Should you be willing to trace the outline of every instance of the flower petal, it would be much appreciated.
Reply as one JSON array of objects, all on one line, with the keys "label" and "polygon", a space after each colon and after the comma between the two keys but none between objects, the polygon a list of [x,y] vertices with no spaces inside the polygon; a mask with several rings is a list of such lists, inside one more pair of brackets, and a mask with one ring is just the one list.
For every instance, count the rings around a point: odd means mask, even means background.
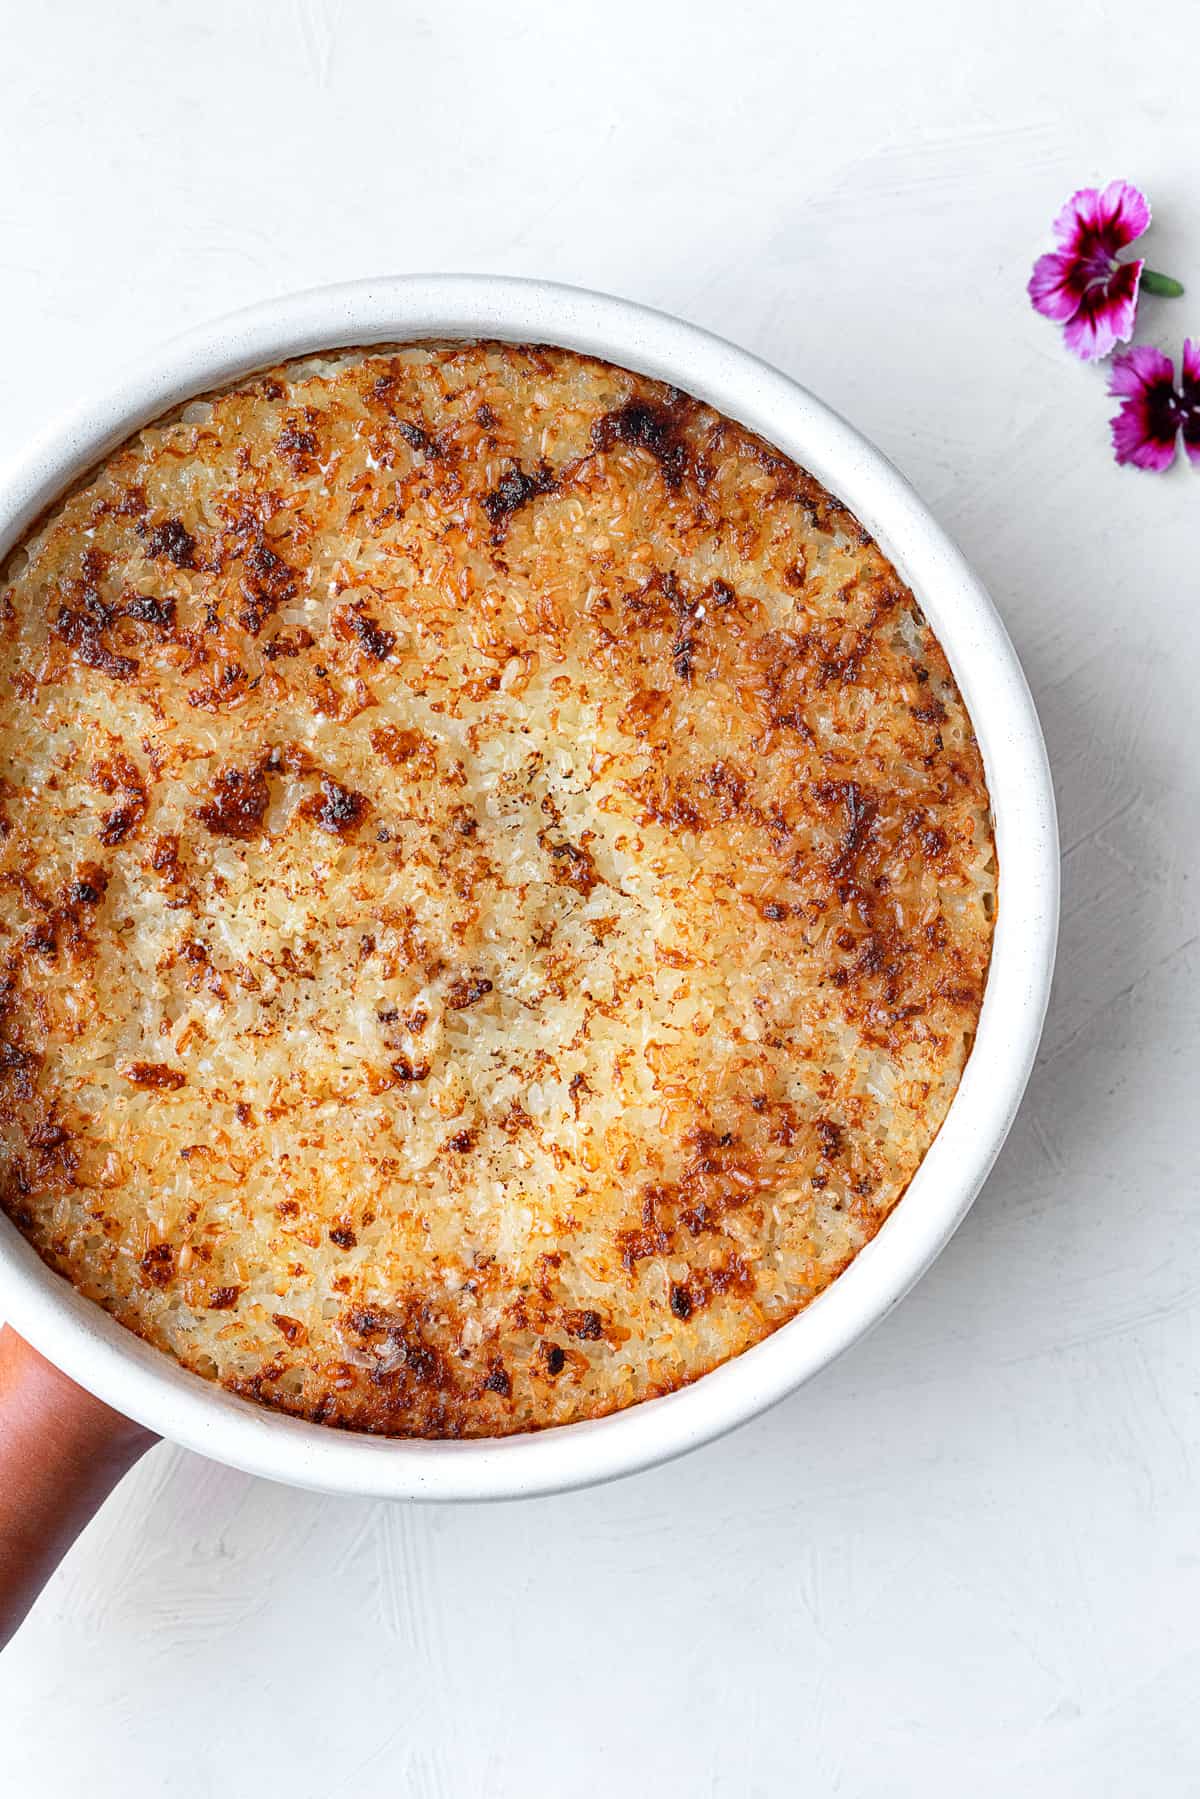
[{"label": "flower petal", "polygon": [[1151,209],[1144,195],[1132,184],[1122,180],[1110,182],[1102,192],[1094,188],[1082,189],[1073,194],[1054,221],[1055,234],[1066,249],[1075,253],[1093,253],[1099,247],[1111,255],[1130,244],[1147,229],[1151,221]]},{"label": "flower petal", "polygon": [[1174,378],[1174,364],[1159,348],[1149,345],[1139,345],[1115,357],[1111,366],[1108,392],[1113,395],[1139,396],[1155,386],[1165,386],[1173,390]]},{"label": "flower petal", "polygon": [[1074,316],[1083,297],[1085,285],[1078,277],[1078,262],[1072,253],[1054,252],[1043,255],[1035,264],[1027,289],[1034,308],[1042,315],[1059,322],[1065,322]]},{"label": "flower petal", "polygon": [[1117,462],[1160,472],[1169,467],[1174,460],[1182,410],[1174,387],[1174,369],[1171,360],[1155,347],[1142,345],[1116,357],[1110,374],[1109,393],[1126,396],[1116,416],[1110,422],[1114,451]]},{"label": "flower petal", "polygon": [[1170,467],[1176,455],[1175,436],[1167,439],[1148,435],[1141,402],[1127,400],[1110,423],[1116,462],[1123,465],[1131,464],[1140,468],[1160,472]]},{"label": "flower petal", "polygon": [[1144,264],[1141,259],[1116,265],[1107,283],[1088,286],[1075,313],[1066,325],[1063,338],[1068,348],[1085,360],[1098,360],[1108,355],[1118,342],[1132,338],[1136,320],[1138,289]]},{"label": "flower petal", "polygon": [[1093,229],[1092,222],[1097,216],[1100,200],[1099,190],[1093,188],[1078,190],[1072,194],[1053,221],[1054,235],[1070,254],[1076,250],[1083,235]]},{"label": "flower petal", "polygon": [[1200,343],[1188,339],[1183,343],[1180,411],[1184,448],[1193,465],[1200,465]]},{"label": "flower petal", "polygon": [[1130,183],[1117,179],[1106,187],[1100,197],[1099,210],[1102,234],[1114,250],[1123,248],[1132,243],[1147,230],[1151,222],[1151,208],[1143,193]]}]

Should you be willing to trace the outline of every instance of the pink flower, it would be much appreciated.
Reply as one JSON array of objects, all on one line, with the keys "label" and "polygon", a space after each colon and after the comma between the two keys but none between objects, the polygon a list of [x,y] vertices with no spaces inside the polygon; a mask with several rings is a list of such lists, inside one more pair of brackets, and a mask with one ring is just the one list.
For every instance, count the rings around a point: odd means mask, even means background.
[{"label": "pink flower", "polygon": [[1132,338],[1144,265],[1141,259],[1119,262],[1118,252],[1128,247],[1150,226],[1151,210],[1142,192],[1125,181],[1113,181],[1102,191],[1086,188],[1075,193],[1053,223],[1061,248],[1037,259],[1028,288],[1033,307],[1044,316],[1063,323],[1066,346],[1085,360],[1097,360],[1109,354],[1117,342]]},{"label": "pink flower", "polygon": [[1113,364],[1108,392],[1124,400],[1111,425],[1116,462],[1157,471],[1168,469],[1175,459],[1178,435],[1182,434],[1185,451],[1194,465],[1200,465],[1200,343],[1184,340],[1180,386],[1176,390],[1173,363],[1164,353],[1150,346],[1140,346],[1118,356]]}]

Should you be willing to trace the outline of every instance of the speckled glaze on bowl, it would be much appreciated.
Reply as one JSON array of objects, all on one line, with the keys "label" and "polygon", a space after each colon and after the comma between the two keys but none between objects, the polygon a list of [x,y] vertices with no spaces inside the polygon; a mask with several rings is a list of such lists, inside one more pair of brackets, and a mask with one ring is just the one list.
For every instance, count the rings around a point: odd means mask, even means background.
[{"label": "speckled glaze on bowl", "polygon": [[206,1382],[129,1333],[47,1268],[6,1217],[0,1216],[0,1314],[77,1382],[168,1438],[249,1472],[317,1490],[383,1497],[466,1500],[544,1494],[624,1475],[695,1448],[754,1416],[806,1381],[886,1315],[933,1261],[970,1208],[1010,1127],[1033,1062],[1049,993],[1058,916],[1058,844],[1051,778],[1036,713],[1016,655],[983,586],[897,470],[853,428],[798,384],[746,352],[680,320],[619,299],[533,280],[474,276],[404,276],[330,287],[281,298],[199,328],[150,354],[97,401],[43,438],[0,476],[0,559],[51,501],[133,431],[187,398],[279,361],[326,348],[433,337],[545,342],[592,354],[674,384],[748,426],[807,468],[861,519],[914,591],[950,661],[977,731],[991,795],[1001,876],[992,962],[974,1049],[944,1125],[900,1204],[847,1270],[803,1312],[753,1348],[687,1387],[596,1421],[495,1440],[399,1441],[343,1432],[276,1414]]}]

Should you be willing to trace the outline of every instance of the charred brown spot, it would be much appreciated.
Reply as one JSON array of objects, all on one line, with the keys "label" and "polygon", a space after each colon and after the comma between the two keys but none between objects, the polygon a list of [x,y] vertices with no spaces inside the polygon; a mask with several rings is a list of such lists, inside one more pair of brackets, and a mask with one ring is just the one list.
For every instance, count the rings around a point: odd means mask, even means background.
[{"label": "charred brown spot", "polygon": [[231,1309],[237,1305],[242,1289],[237,1285],[228,1285],[218,1287],[210,1291],[206,1303],[207,1310],[217,1311]]},{"label": "charred brown spot", "polygon": [[403,1084],[424,1082],[430,1076],[431,1068],[428,1062],[414,1062],[405,1057],[399,1057],[391,1062],[391,1069],[397,1080]]},{"label": "charred brown spot", "polygon": [[28,1141],[31,1147],[44,1150],[56,1149],[68,1141],[69,1134],[66,1128],[61,1122],[51,1119],[33,1128],[28,1135]]},{"label": "charred brown spot", "polygon": [[825,1117],[819,1117],[814,1122],[814,1128],[820,1144],[822,1156],[828,1159],[834,1159],[840,1154],[843,1143],[843,1131],[839,1125]]},{"label": "charred brown spot", "polygon": [[169,518],[152,528],[140,523],[136,528],[138,536],[143,539],[143,554],[150,560],[165,559],[181,570],[193,570],[196,565],[196,541],[179,518]]},{"label": "charred brown spot", "polygon": [[345,1321],[348,1329],[366,1341],[381,1337],[386,1334],[389,1328],[389,1320],[385,1309],[369,1306],[356,1306],[350,1310]]},{"label": "charred brown spot", "polygon": [[105,846],[112,847],[124,841],[140,824],[148,808],[148,797],[140,771],[126,755],[118,753],[107,759],[94,762],[90,770],[90,779],[105,795],[117,797],[119,804],[101,818],[100,840]]},{"label": "charred brown spot", "polygon": [[406,729],[392,725],[383,725],[372,730],[369,739],[372,747],[379,756],[392,766],[399,767],[415,759],[420,759],[423,765],[432,762],[432,747],[423,732],[413,729]]},{"label": "charred brown spot", "polygon": [[425,1335],[420,1307],[412,1305],[394,1310],[377,1307],[354,1306],[345,1317],[345,1328],[375,1351],[380,1356],[380,1365],[369,1377],[381,1386],[401,1391],[412,1382],[432,1389],[444,1389],[452,1385],[449,1369],[441,1350]]},{"label": "charred brown spot", "polygon": [[179,867],[179,836],[174,833],[163,833],[153,839],[151,849],[150,866],[155,872],[177,874]]},{"label": "charred brown spot", "polygon": [[355,1231],[347,1226],[338,1226],[331,1229],[328,1234],[331,1241],[338,1247],[345,1250],[353,1248],[357,1245],[357,1237]]},{"label": "charred brown spot", "polygon": [[357,602],[350,606],[339,609],[333,616],[334,633],[344,641],[356,641],[366,655],[374,661],[382,662],[391,654],[396,642],[396,634],[381,627],[378,621],[367,613],[363,602]]},{"label": "charred brown spot", "polygon": [[675,675],[685,683],[691,683],[696,647],[696,639],[691,636],[681,636],[672,647],[671,657]]},{"label": "charred brown spot", "polygon": [[688,465],[687,447],[680,438],[676,419],[666,410],[641,401],[632,401],[622,407],[605,414],[593,423],[591,435],[596,450],[607,452],[617,444],[646,451],[658,462],[666,486],[673,489],[681,484]]},{"label": "charred brown spot", "polygon": [[86,864],[80,868],[76,878],[68,885],[66,897],[69,904],[92,908],[100,904],[108,888],[109,878],[106,872],[94,864]]},{"label": "charred brown spot", "polygon": [[[432,455],[434,451],[433,439],[424,428],[407,419],[396,419],[394,426],[396,432],[411,449],[426,456]],[[379,383],[375,390],[379,393]]]},{"label": "charred brown spot", "polygon": [[474,1148],[476,1140],[476,1134],[474,1130],[466,1129],[452,1135],[448,1140],[447,1147],[457,1153],[467,1153]]},{"label": "charred brown spot", "polygon": [[303,802],[299,809],[300,813],[330,835],[345,835],[361,823],[370,809],[369,803],[364,795],[346,788],[331,777],[326,776],[321,778],[321,793]]},{"label": "charred brown spot", "polygon": [[652,1190],[643,1197],[640,1226],[616,1232],[616,1239],[624,1268],[632,1274],[640,1260],[667,1253],[671,1247],[671,1231],[660,1219],[658,1213],[659,1194]]},{"label": "charred brown spot", "polygon": [[686,1322],[692,1315],[694,1309],[691,1294],[687,1286],[679,1284],[672,1284],[670,1291],[670,1310],[675,1317]]},{"label": "charred brown spot", "polygon": [[138,1088],[154,1090],[178,1090],[186,1084],[186,1075],[181,1071],[167,1065],[141,1061],[125,1064],[121,1071],[125,1079]]},{"label": "charred brown spot", "polygon": [[[725,1216],[745,1206],[758,1186],[754,1154],[732,1131],[719,1131],[703,1124],[685,1131],[684,1140],[690,1151],[678,1181],[651,1183],[642,1192],[640,1222],[618,1232],[616,1238],[625,1268],[632,1274],[642,1259],[679,1252],[682,1231],[693,1238],[720,1232]],[[693,1301],[697,1302],[699,1273],[690,1282]]]},{"label": "charred brown spot", "polygon": [[447,1004],[451,1010],[463,1010],[473,1005],[487,994],[493,991],[493,983],[488,979],[478,976],[456,976],[450,981],[447,992]]},{"label": "charred brown spot", "polygon": [[247,671],[240,663],[230,662],[221,666],[216,680],[200,688],[188,690],[188,703],[199,709],[217,712],[234,700],[242,697],[247,689]]},{"label": "charred brown spot", "polygon": [[292,1346],[301,1345],[307,1341],[308,1333],[302,1322],[293,1317],[283,1314],[272,1314],[272,1321],[276,1327]]},{"label": "charred brown spot", "polygon": [[[140,666],[137,660],[115,651],[105,642],[103,632],[113,619],[113,612],[93,595],[85,595],[85,607],[77,610],[65,605],[59,608],[53,633],[67,645],[83,664],[120,682],[130,682],[137,674]],[[94,599],[94,605],[86,605],[87,599]]]},{"label": "charred brown spot", "polygon": [[621,716],[621,726],[637,738],[644,739],[662,734],[668,724],[671,707],[671,696],[668,692],[655,688],[644,688],[632,695]]},{"label": "charred brown spot", "polygon": [[196,810],[196,817],[214,835],[249,841],[261,835],[270,799],[269,789],[261,764],[247,769],[223,768],[214,779],[211,799]]},{"label": "charred brown spot", "polygon": [[828,809],[839,806],[844,810],[845,822],[843,836],[829,864],[831,874],[836,878],[843,878],[852,870],[868,839],[878,808],[876,798],[864,792],[858,781],[849,780],[841,782],[823,781],[816,783],[814,791],[819,804]]},{"label": "charred brown spot", "polygon": [[153,1245],[147,1249],[141,1258],[139,1266],[146,1281],[153,1286],[164,1289],[172,1283],[175,1273],[175,1250],[170,1243],[163,1242]]},{"label": "charred brown spot", "polygon": [[176,601],[169,597],[160,598],[144,594],[135,594],[124,602],[122,612],[124,617],[164,630],[171,630],[174,626],[176,611]]},{"label": "charred brown spot", "polygon": [[245,630],[254,636],[258,636],[266,621],[278,608],[294,599],[299,589],[298,573],[268,544],[261,526],[250,532],[250,540],[243,553],[240,589],[244,604],[239,620]]},{"label": "charred brown spot", "polygon": [[132,484],[122,492],[115,509],[119,516],[137,518],[143,516],[147,509],[147,500],[144,488],[139,484]]},{"label": "charred brown spot", "polygon": [[513,515],[537,497],[555,492],[557,484],[553,471],[543,462],[531,475],[515,465],[501,477],[496,487],[484,496],[482,505],[493,527],[493,541],[501,540]]},{"label": "charred brown spot", "polygon": [[317,452],[317,438],[312,430],[302,427],[298,420],[293,419],[288,421],[276,439],[275,446],[279,455],[287,464],[294,476],[303,477],[312,471]]},{"label": "charred brown spot", "polygon": [[35,922],[24,934],[21,941],[22,947],[26,952],[38,955],[47,960],[52,960],[57,956],[58,944],[54,918],[48,917]]},{"label": "charred brown spot", "polygon": [[18,1097],[25,1099],[31,1098],[33,1093],[32,1075],[39,1065],[39,1057],[18,1043],[8,1040],[0,1040],[0,1077],[10,1080]]},{"label": "charred brown spot", "polygon": [[544,834],[541,840],[552,861],[554,879],[558,884],[572,887],[586,898],[600,882],[601,878],[597,873],[593,856],[587,847],[567,841],[554,841]]},{"label": "charred brown spot", "polygon": [[312,633],[301,626],[290,633],[280,633],[263,645],[263,654],[268,661],[294,658],[312,647],[316,641]]},{"label": "charred brown spot", "polygon": [[600,1313],[596,1309],[586,1308],[568,1311],[564,1316],[564,1327],[571,1336],[580,1340],[599,1340],[603,1333],[603,1321]]},{"label": "charred brown spot", "polygon": [[490,1370],[483,1383],[484,1390],[494,1393],[506,1398],[511,1397],[512,1387],[511,1378],[502,1363],[496,1363]]},{"label": "charred brown spot", "polygon": [[431,1385],[447,1385],[447,1378],[444,1360],[435,1348],[426,1343],[408,1343],[406,1354],[406,1367],[419,1382]]},{"label": "charred brown spot", "polygon": [[104,816],[100,839],[104,845],[110,847],[120,844],[136,827],[144,813],[144,806],[134,802],[127,802],[115,808]]},{"label": "charred brown spot", "polygon": [[541,1345],[541,1354],[548,1374],[552,1377],[556,1377],[562,1372],[566,1362],[566,1354],[562,1347],[556,1343],[544,1341]]}]

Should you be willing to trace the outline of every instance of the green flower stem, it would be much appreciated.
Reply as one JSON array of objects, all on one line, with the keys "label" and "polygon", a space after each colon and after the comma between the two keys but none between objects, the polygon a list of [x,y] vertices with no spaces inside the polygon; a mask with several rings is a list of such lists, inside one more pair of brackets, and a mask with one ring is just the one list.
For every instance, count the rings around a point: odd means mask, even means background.
[{"label": "green flower stem", "polygon": [[1181,297],[1184,293],[1183,285],[1175,279],[1148,268],[1143,268],[1140,285],[1142,292],[1164,297]]}]

